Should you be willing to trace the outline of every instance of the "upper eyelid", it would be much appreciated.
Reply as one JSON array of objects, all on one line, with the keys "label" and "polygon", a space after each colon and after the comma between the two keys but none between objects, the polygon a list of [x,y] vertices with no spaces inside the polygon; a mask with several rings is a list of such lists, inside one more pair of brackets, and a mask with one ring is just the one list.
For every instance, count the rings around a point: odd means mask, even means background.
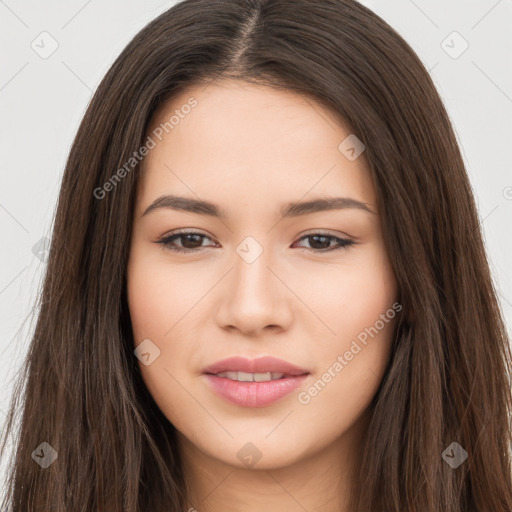
[{"label": "upper eyelid", "polygon": [[[336,238],[353,240],[354,237],[344,234],[336,234],[320,229],[312,230],[300,235],[298,238],[298,240],[308,236],[318,235]],[[214,241],[214,237],[200,231],[197,231],[193,229],[186,229],[175,231],[168,234],[163,235],[160,239],[162,240],[180,235],[198,235],[203,236],[210,239],[210,240]]]},{"label": "upper eyelid", "polygon": [[[356,238],[344,234],[340,235],[326,232],[319,228],[319,229],[304,233],[294,239],[294,244],[313,236],[324,236],[331,239],[341,247],[347,247],[350,245],[355,245],[359,243]],[[193,235],[197,235],[211,240],[214,244],[218,244],[213,237],[209,235],[193,229],[194,228],[183,228],[165,235],[159,239],[158,243],[165,245],[168,244],[175,243],[175,240],[179,240],[180,236]],[[185,249],[185,251],[196,251],[213,246],[205,245],[207,246],[202,246],[195,249]]]}]

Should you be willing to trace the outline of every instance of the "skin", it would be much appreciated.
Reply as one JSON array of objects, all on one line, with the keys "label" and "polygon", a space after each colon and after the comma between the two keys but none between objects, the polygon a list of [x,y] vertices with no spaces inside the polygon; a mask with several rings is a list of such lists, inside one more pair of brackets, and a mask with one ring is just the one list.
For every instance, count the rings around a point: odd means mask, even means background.
[{"label": "skin", "polygon": [[[396,318],[389,321],[307,405],[299,402],[298,395],[320,379],[366,327],[372,326],[397,300],[397,283],[385,249],[375,193],[362,156],[351,162],[337,147],[351,133],[333,113],[311,99],[289,92],[237,81],[225,81],[192,87],[162,106],[152,121],[153,128],[166,120],[192,97],[199,103],[145,157],[138,193],[127,273],[128,299],[136,347],[145,339],[150,339],[161,353],[148,367],[139,361],[144,382],[165,416],[177,428],[191,506],[200,512],[268,510],[346,512],[346,496],[352,486],[350,477],[367,424],[370,402],[377,391],[390,356]],[[252,358],[267,354],[283,359],[311,372],[301,388],[269,406],[256,409],[228,403],[205,385],[202,368],[234,354]],[[293,218],[281,218],[280,207],[285,203],[322,197],[347,196],[366,203],[373,213],[354,208],[317,212]],[[143,216],[148,206],[164,193],[215,202],[227,212],[224,219],[162,207]],[[187,254],[175,252],[155,242],[183,227],[207,235],[192,242],[178,238],[173,245],[201,249]],[[249,235],[263,247],[263,253],[249,265],[235,249]],[[358,242],[347,248],[327,251],[337,246],[335,238],[317,241],[303,237],[319,231]],[[236,454],[250,441],[262,455],[255,465],[249,468]]]}]

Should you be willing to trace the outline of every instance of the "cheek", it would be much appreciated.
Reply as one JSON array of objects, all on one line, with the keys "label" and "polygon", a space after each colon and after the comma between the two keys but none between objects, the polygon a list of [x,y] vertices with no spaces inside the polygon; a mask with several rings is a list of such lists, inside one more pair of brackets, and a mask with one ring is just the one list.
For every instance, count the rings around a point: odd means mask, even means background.
[{"label": "cheek", "polygon": [[319,299],[317,306],[332,331],[330,336],[325,338],[316,346],[315,355],[317,363],[315,379],[305,391],[301,403],[308,404],[315,415],[327,422],[332,407],[339,409],[340,402],[346,412],[351,412],[345,418],[356,418],[369,404],[379,386],[388,363],[394,339],[395,324],[401,308],[395,304],[397,287],[394,273],[382,248],[376,245],[375,250],[363,252],[357,262],[347,267],[331,272],[330,280],[324,280],[328,285]]},{"label": "cheek", "polygon": [[173,267],[161,261],[161,255],[150,250],[144,250],[136,246],[131,253],[127,268],[127,295],[135,345],[134,349],[147,340],[151,340],[149,347],[156,355],[147,366],[139,359],[139,367],[144,381],[150,393],[163,411],[171,410],[178,403],[185,408],[190,397],[184,392],[181,383],[186,382],[188,367],[183,362],[194,365],[194,358],[198,350],[190,331],[190,320],[196,313],[194,306],[205,292],[204,287],[190,285],[190,275],[185,276],[179,267]]},{"label": "cheek", "polygon": [[[344,307],[340,312],[345,322],[345,326],[338,326],[338,330],[342,332],[344,336],[355,337],[381,319],[381,315],[385,315],[387,310],[392,306],[396,298],[396,285],[392,270],[385,261],[377,261],[374,265],[362,266],[354,271],[349,277],[344,290],[345,295],[343,299]],[[379,322],[380,329],[384,330],[381,322]]]},{"label": "cheek", "polygon": [[[381,384],[390,356],[393,343],[397,314],[391,303],[374,299],[368,302],[365,310],[355,310],[352,316],[346,312],[340,318],[335,326],[338,334],[334,341],[322,347],[322,353],[317,353],[317,362],[315,375],[298,397],[298,400],[308,418],[315,418],[315,424],[322,425],[326,436],[337,436],[349,429],[370,405]],[[381,313],[386,320],[382,320]]]},{"label": "cheek", "polygon": [[366,328],[374,324],[395,302],[397,289],[395,275],[381,243],[376,242],[349,253],[334,264],[325,265],[311,264],[287,276],[288,282],[292,282],[294,290],[300,297],[304,297],[314,315],[307,315],[311,323],[316,322],[322,329],[322,336],[318,335],[318,347],[331,351],[333,347],[342,350],[346,341],[355,337]]},{"label": "cheek", "polygon": [[164,339],[178,321],[197,300],[198,290],[194,291],[196,287],[190,284],[189,279],[183,279],[183,274],[178,267],[173,267],[159,261],[142,251],[135,250],[130,258],[127,271],[127,283],[128,301],[136,345],[144,338]]},{"label": "cheek", "polygon": [[[151,359],[147,365],[139,357],[138,364],[142,378],[148,390],[160,409],[165,413],[173,410],[177,400],[180,396],[180,390],[176,378],[181,379],[174,371],[171,364],[173,360],[182,360],[185,355],[180,353],[180,346],[168,347],[172,332],[166,335],[176,321],[172,310],[178,307],[180,294],[176,287],[170,285],[171,278],[157,266],[149,258],[135,250],[130,256],[127,271],[127,293],[135,347],[148,347],[151,354]],[[168,417],[171,422],[176,418]]]}]

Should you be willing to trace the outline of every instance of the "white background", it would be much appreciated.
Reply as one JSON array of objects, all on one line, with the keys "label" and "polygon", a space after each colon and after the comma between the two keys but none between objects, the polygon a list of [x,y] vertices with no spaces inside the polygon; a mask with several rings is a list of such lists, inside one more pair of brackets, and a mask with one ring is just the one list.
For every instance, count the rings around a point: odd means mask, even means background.
[{"label": "white background", "polygon": [[[14,379],[26,352],[34,319],[32,315],[45,264],[31,250],[43,236],[49,236],[63,170],[69,149],[88,102],[104,74],[123,48],[144,25],[176,2],[160,0],[76,0],[70,1],[0,0],[0,46],[2,53],[0,72],[0,152],[1,156],[0,223],[2,245],[0,271],[0,423],[4,421]],[[458,137],[476,197],[492,272],[509,330],[512,325],[512,244],[511,240],[512,200],[512,0],[368,0],[362,2],[382,17],[406,39],[428,68],[445,103]],[[58,42],[58,49],[45,60],[30,47],[32,43],[49,48],[52,40],[40,35],[45,30]],[[442,47],[453,53],[462,49],[463,40],[450,34],[457,31],[470,47],[455,60]]]}]

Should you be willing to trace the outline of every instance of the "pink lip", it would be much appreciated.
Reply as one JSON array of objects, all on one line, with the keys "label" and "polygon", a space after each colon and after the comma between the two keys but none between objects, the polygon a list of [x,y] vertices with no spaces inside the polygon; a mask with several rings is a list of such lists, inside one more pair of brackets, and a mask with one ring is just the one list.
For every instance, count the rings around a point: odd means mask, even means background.
[{"label": "pink lip", "polygon": [[217,362],[203,369],[203,373],[210,374],[215,374],[227,371],[239,371],[251,373],[279,372],[291,376],[296,376],[310,373],[306,370],[298,367],[283,360],[269,356],[266,356],[255,359],[249,359],[242,357],[232,357]]},{"label": "pink lip", "polygon": [[[299,387],[308,376],[309,372],[285,361],[272,357],[267,356],[251,360],[240,357],[234,357],[223,360],[209,366],[203,370],[205,379],[212,390],[230,402],[243,407],[264,407],[275,402]],[[277,380],[262,382],[240,382],[214,375],[226,371],[240,371],[250,373],[256,373],[277,372],[286,374],[283,378]]]}]

